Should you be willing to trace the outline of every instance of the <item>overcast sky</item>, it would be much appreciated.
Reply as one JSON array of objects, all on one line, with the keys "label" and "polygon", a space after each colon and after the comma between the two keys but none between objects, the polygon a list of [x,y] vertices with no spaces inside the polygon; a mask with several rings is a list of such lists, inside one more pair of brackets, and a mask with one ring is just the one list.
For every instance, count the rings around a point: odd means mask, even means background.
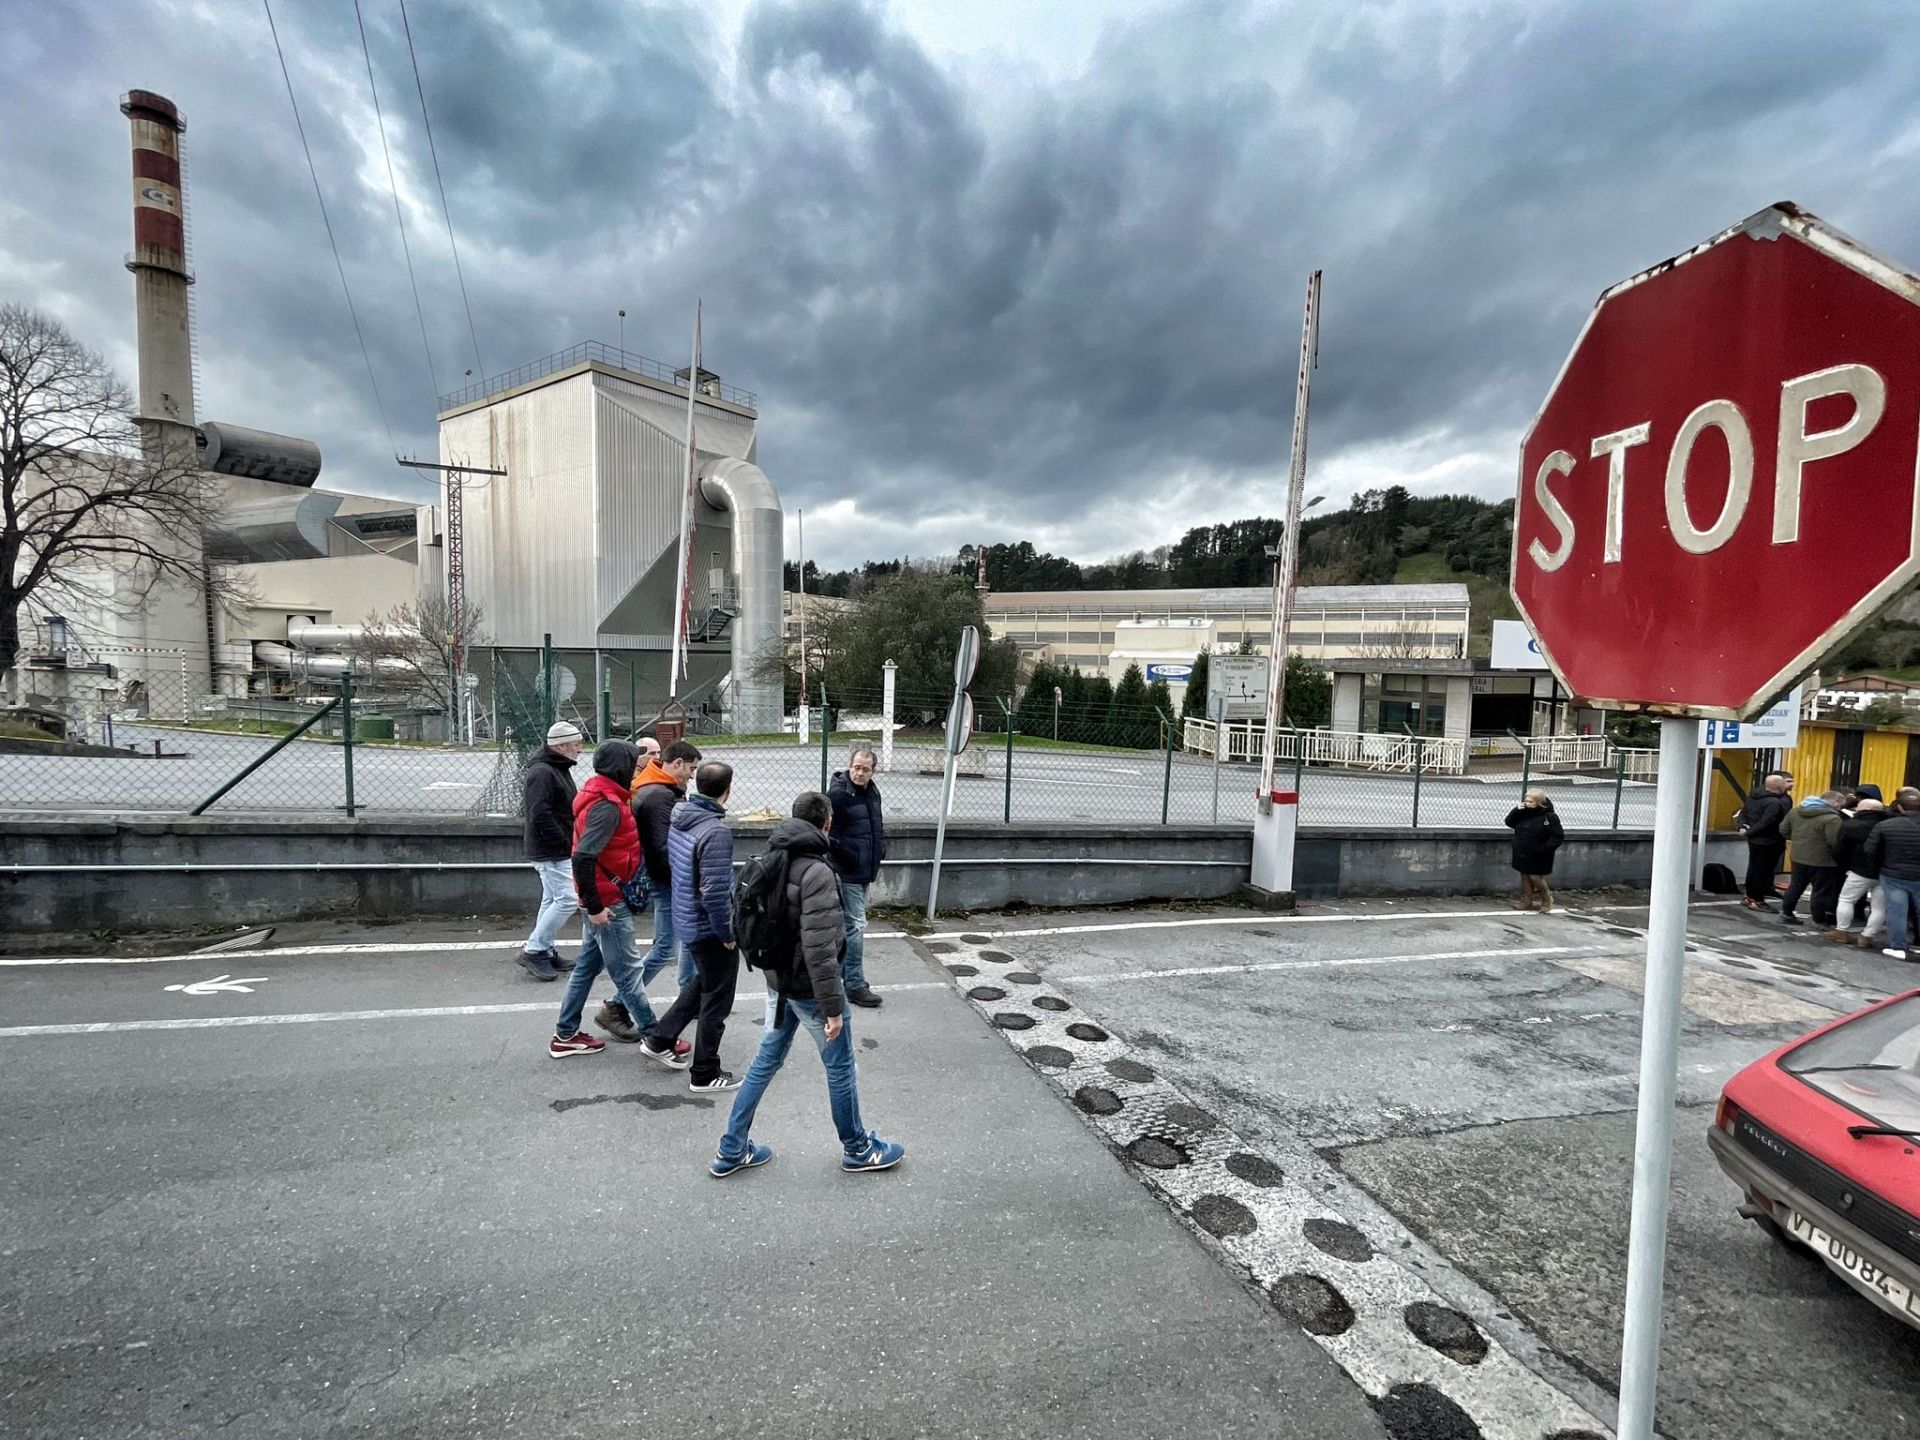
[{"label": "overcast sky", "polygon": [[478,360],[461,306],[396,0],[362,0],[434,358],[423,354],[352,8],[345,0],[277,0],[274,9],[394,441],[356,343],[259,3],[49,3],[2,7],[0,295],[49,309],[133,377],[128,167],[120,93],[136,85],[172,96],[188,120],[202,415],[315,438],[334,487],[416,496],[392,449],[433,452],[435,393],[616,331],[624,307],[627,348],[683,366],[694,296],[705,297],[708,365],[761,397],[761,460],[823,565],[1021,537],[1085,560],[1169,542],[1188,526],[1280,509],[1305,275],[1327,273],[1309,483],[1336,502],[1369,485],[1510,495],[1518,440],[1599,290],[1777,199],[1795,199],[1892,257],[1920,267],[1920,34],[1909,0],[1634,0],[1272,4],[1013,0],[684,4],[602,0],[409,0],[409,13],[472,303]]}]

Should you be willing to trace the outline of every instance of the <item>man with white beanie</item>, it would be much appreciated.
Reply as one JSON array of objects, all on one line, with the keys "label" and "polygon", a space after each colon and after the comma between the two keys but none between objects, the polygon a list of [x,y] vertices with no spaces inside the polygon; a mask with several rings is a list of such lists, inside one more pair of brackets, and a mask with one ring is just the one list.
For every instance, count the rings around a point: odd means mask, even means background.
[{"label": "man with white beanie", "polygon": [[576,784],[571,773],[582,750],[584,736],[577,726],[562,719],[549,728],[544,746],[531,757],[523,774],[524,852],[541,879],[542,897],[534,928],[517,958],[521,967],[538,980],[551,981],[574,966],[571,960],[561,956],[555,945],[560,926],[578,909],[571,864]]}]

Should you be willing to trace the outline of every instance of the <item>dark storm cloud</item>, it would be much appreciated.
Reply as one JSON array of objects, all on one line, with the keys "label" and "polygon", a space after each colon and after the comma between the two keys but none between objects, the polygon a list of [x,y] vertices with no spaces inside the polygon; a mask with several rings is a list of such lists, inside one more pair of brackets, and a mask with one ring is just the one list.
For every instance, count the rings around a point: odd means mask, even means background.
[{"label": "dark storm cloud", "polygon": [[[1316,483],[1335,493],[1408,475],[1494,493],[1509,487],[1513,447],[1598,290],[1777,198],[1795,198],[1897,258],[1919,263],[1920,53],[1903,5],[1661,4],[1184,5],[1109,28],[1085,73],[1055,84],[975,60],[932,58],[875,4],[761,4],[724,31],[702,6],[584,0],[487,5],[410,4],[488,372],[614,331],[623,306],[629,346],[681,364],[693,296],[707,299],[709,364],[763,395],[762,460],[789,503],[822,511],[826,559],[1032,533],[1084,554],[1164,542],[1192,521],[1274,507],[1287,444],[1303,278],[1317,264],[1328,276],[1312,450]],[[316,436],[337,482],[399,489],[258,7],[174,4],[105,26],[89,7],[13,7],[0,44],[25,61],[1,165],[0,290],[56,309],[85,337],[129,363],[125,127],[112,102],[130,84],[171,93],[189,117],[204,413]],[[433,403],[349,7],[280,0],[275,9],[397,445],[431,450]],[[395,5],[366,0],[370,39],[398,165],[441,389],[475,363],[446,244]]]}]

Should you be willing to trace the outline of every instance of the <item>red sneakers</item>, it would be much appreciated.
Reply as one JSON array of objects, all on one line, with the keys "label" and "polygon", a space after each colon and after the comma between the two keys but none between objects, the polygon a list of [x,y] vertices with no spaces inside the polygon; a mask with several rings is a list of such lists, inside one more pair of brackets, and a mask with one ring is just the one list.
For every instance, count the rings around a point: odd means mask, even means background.
[{"label": "red sneakers", "polygon": [[692,1043],[685,1040],[676,1040],[673,1046],[673,1052],[676,1057],[687,1057],[691,1055],[693,1047]]},{"label": "red sneakers", "polygon": [[565,1040],[556,1034],[551,1039],[549,1045],[549,1058],[561,1059],[572,1056],[597,1054],[605,1049],[605,1042],[582,1031]]}]

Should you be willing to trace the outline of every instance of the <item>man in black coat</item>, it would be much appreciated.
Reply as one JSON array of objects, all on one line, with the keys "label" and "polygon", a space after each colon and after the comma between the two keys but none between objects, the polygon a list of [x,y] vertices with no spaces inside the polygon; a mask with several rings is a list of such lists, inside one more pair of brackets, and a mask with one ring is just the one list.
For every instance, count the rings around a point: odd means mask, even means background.
[{"label": "man in black coat", "polygon": [[577,908],[571,865],[576,784],[571,773],[582,750],[583,733],[568,721],[558,721],[547,731],[546,744],[531,757],[523,773],[523,832],[525,855],[539,874],[543,895],[533,930],[517,957],[521,967],[538,980],[551,981],[574,964],[560,955],[555,945],[560,927]]},{"label": "man in black coat", "polygon": [[848,1001],[863,1008],[878,1008],[883,1001],[869,986],[864,971],[864,940],[868,893],[887,851],[881,796],[874,778],[877,758],[872,750],[863,748],[851,753],[848,770],[834,774],[827,793],[833,816],[829,838],[833,863],[841,878],[844,901],[845,937],[843,983]]},{"label": "man in black coat", "polygon": [[1763,789],[1750,796],[1736,818],[1737,832],[1746,839],[1749,851],[1743,905],[1748,909],[1769,910],[1774,893],[1774,882],[1787,844],[1781,834],[1781,824],[1792,809],[1788,778],[1777,772],[1765,777]]}]

